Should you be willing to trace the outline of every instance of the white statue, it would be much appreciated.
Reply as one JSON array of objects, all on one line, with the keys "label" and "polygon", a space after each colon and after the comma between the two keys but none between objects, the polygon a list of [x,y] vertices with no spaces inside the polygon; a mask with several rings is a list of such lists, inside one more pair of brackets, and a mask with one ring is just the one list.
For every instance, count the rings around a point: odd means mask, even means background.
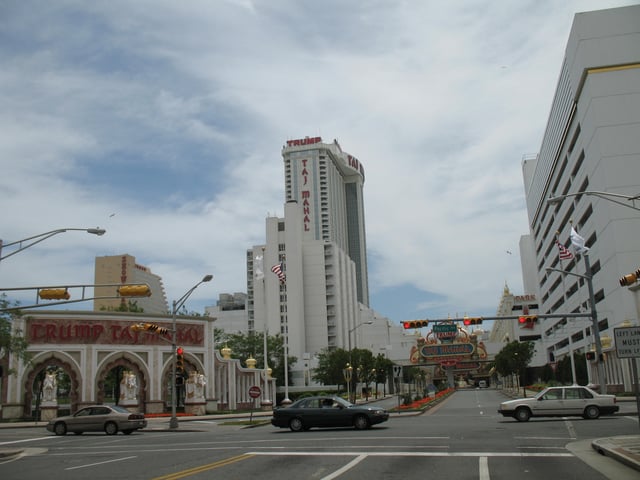
[{"label": "white statue", "polygon": [[57,380],[55,374],[49,372],[46,374],[43,385],[43,401],[48,402],[55,402],[57,399]]},{"label": "white statue", "polygon": [[204,401],[204,388],[206,385],[206,379],[204,375],[199,373],[195,371],[190,372],[190,373],[186,383],[186,399],[187,403],[202,402]]},{"label": "white statue", "polygon": [[204,375],[202,374],[198,374],[196,380],[195,393],[195,397],[198,398],[203,399],[204,397],[204,389],[206,385],[206,379]]},{"label": "white statue", "polygon": [[135,374],[131,371],[129,371],[126,377],[126,381],[125,385],[126,391],[126,399],[131,400],[137,400],[137,378]]}]

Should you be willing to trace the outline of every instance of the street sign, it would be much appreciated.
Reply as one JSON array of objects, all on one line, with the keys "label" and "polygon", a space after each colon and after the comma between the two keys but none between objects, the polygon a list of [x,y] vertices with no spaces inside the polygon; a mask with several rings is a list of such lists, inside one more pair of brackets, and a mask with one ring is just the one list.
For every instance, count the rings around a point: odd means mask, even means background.
[{"label": "street sign", "polygon": [[256,398],[260,397],[261,393],[261,390],[259,386],[251,386],[248,392],[250,397],[255,399]]},{"label": "street sign", "polygon": [[398,365],[393,365],[393,374],[395,378],[399,378],[402,374],[402,366]]},{"label": "street sign", "polygon": [[616,349],[618,358],[633,358],[640,357],[640,327],[623,327],[619,328],[614,328],[614,336]]},{"label": "street sign", "polygon": [[457,325],[452,323],[450,324],[439,324],[433,325],[432,329],[434,333],[457,333],[457,329],[458,329]]}]

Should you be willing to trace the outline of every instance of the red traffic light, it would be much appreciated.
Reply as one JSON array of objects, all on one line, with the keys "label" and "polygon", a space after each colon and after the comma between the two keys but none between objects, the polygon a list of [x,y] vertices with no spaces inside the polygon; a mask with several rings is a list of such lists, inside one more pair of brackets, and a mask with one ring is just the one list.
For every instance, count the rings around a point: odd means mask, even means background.
[{"label": "red traffic light", "polygon": [[463,319],[463,323],[465,326],[482,324],[482,318],[478,317],[464,317]]},{"label": "red traffic light", "polygon": [[176,355],[182,356],[184,354],[184,350],[183,347],[177,347],[176,353],[178,354]]},{"label": "red traffic light", "polygon": [[403,324],[403,328],[406,329],[415,329],[420,328],[427,327],[429,322],[428,320],[412,320],[410,321],[406,321],[402,322]]}]

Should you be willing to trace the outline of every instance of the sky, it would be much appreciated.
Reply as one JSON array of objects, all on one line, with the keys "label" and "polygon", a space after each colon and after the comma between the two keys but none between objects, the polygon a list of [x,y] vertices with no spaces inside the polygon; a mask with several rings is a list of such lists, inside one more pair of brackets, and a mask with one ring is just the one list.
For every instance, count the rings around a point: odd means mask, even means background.
[{"label": "sky", "polygon": [[[366,174],[364,189],[371,308],[393,320],[495,315],[505,284],[516,294],[524,294],[518,246],[521,236],[529,233],[522,175],[522,158],[538,153],[575,13],[638,3],[618,0],[461,0],[448,2],[396,0],[200,0],[72,1],[1,0],[0,5],[0,235],[5,244],[61,228],[105,228],[107,233],[99,237],[75,230],[59,234],[0,262],[0,288],[94,283],[95,256],[130,254],[162,278],[169,302],[179,298],[208,273],[215,277],[195,290],[184,307],[197,313],[216,303],[219,293],[246,292],[246,249],[265,242],[265,218],[284,215],[284,172],[281,150],[287,140],[320,135],[327,144],[338,138],[342,149],[360,160]],[[9,298],[28,306],[36,299],[33,291],[10,291]],[[66,306],[73,309],[92,309],[89,302]]]}]

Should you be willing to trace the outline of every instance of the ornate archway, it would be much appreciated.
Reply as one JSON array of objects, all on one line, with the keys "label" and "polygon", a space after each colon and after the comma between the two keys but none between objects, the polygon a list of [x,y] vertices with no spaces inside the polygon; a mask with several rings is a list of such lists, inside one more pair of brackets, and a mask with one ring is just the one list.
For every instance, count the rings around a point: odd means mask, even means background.
[{"label": "ornate archway", "polygon": [[31,417],[32,413],[33,391],[33,385],[37,375],[47,368],[53,366],[61,369],[70,377],[70,388],[69,393],[70,407],[71,413],[78,409],[78,405],[79,393],[81,385],[81,376],[80,372],[72,361],[60,356],[64,354],[57,352],[49,352],[48,355],[36,358],[32,364],[32,368],[25,378],[23,386],[25,392],[23,413],[25,417]]},{"label": "ornate archway", "polygon": [[139,364],[140,360],[136,357],[132,358],[127,354],[121,354],[101,365],[96,374],[96,402],[99,404],[104,403],[105,395],[105,380],[108,374],[114,369],[120,367],[132,372],[137,377],[139,384],[137,402],[137,407],[140,412],[144,412],[145,401],[147,398],[147,393],[148,377],[146,369],[141,368]]}]

